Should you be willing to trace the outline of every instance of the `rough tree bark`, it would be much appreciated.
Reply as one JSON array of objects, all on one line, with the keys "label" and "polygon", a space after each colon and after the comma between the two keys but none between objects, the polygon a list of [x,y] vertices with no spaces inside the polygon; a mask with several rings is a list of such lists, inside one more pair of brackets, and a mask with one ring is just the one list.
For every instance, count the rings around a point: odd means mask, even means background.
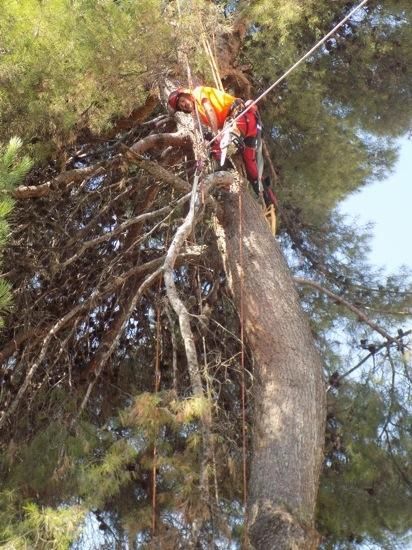
[{"label": "rough tree bark", "polygon": [[[258,550],[309,549],[318,547],[318,537],[314,527],[314,515],[323,448],[325,412],[325,388],[322,376],[322,364],[314,344],[309,325],[301,309],[291,274],[255,200],[248,191],[242,188],[243,278],[243,302],[245,334],[254,359],[254,378],[253,389],[254,403],[252,445],[248,493],[248,534],[252,547]],[[240,235],[238,194],[233,192],[228,194],[217,220],[217,231],[231,290],[240,311],[241,269],[239,259],[239,243]]]}]

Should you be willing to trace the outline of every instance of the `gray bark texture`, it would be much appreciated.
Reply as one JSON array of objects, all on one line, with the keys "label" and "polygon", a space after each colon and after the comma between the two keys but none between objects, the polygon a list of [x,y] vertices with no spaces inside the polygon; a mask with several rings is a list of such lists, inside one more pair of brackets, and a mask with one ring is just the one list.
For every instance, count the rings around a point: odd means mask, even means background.
[{"label": "gray bark texture", "polygon": [[[325,386],[322,375],[322,363],[314,344],[308,321],[301,308],[292,277],[275,239],[271,233],[257,201],[242,185],[243,301],[245,335],[254,359],[253,406],[253,427],[248,494],[248,535],[251,547],[257,550],[309,550],[318,546],[319,538],[314,528],[314,517],[318,485],[323,453],[325,414]],[[241,273],[239,248],[240,236],[238,193],[235,189],[227,194],[218,217],[216,230],[234,300],[240,311]]]}]

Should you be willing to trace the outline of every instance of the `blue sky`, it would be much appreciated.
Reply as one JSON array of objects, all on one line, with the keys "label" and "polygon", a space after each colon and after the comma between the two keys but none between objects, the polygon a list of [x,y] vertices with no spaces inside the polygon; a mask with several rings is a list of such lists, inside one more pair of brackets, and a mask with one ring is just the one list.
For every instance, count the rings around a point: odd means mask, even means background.
[{"label": "blue sky", "polygon": [[342,202],[339,208],[340,212],[348,216],[347,221],[355,218],[359,224],[364,225],[370,222],[374,223],[371,245],[372,250],[369,259],[371,263],[381,267],[385,267],[388,273],[395,272],[402,265],[407,265],[412,271],[412,140],[404,139],[400,141],[400,149],[398,161],[392,174],[385,180],[372,183],[359,192],[352,195]]}]

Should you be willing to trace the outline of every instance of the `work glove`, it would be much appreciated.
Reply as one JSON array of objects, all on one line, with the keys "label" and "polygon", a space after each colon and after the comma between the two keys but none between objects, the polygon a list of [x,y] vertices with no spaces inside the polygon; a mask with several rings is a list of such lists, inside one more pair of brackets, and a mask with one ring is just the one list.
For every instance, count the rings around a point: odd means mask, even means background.
[{"label": "work glove", "polygon": [[235,118],[242,113],[245,108],[245,103],[242,99],[238,98],[236,98],[234,102],[232,104],[229,111],[230,118],[234,119]]}]

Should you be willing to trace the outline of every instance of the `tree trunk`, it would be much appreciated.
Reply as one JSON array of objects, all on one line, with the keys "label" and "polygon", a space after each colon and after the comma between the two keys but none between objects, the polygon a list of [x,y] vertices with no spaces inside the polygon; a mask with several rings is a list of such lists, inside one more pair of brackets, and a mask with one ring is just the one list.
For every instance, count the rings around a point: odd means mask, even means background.
[{"label": "tree trunk", "polygon": [[[302,311],[290,272],[266,223],[259,205],[249,192],[242,188],[243,294],[244,324],[246,338],[254,359],[253,407],[251,464],[248,491],[248,534],[252,547],[258,550],[309,549],[318,547],[318,537],[314,527],[314,516],[319,477],[323,452],[325,411],[325,388],[323,380],[321,359],[314,345],[309,325]],[[220,246],[234,299],[239,309],[241,296],[239,250],[240,234],[238,193],[230,192],[224,202],[222,210],[218,215],[217,230]]]}]

